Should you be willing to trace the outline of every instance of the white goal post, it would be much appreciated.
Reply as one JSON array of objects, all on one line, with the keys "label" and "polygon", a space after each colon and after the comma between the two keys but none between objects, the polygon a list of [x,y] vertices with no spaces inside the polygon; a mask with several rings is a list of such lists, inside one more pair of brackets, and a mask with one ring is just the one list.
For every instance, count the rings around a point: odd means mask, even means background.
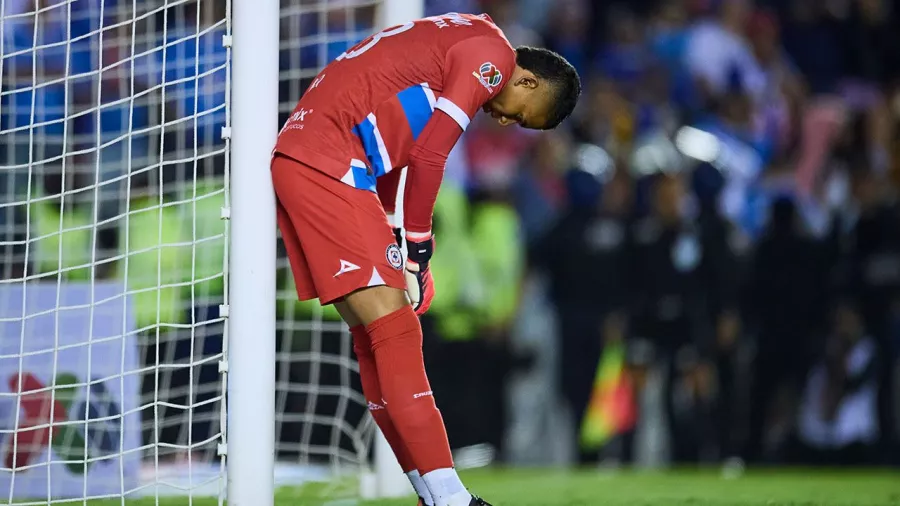
[{"label": "white goal post", "polygon": [[[241,52],[250,58],[262,53],[277,55],[268,44],[277,44],[277,35],[255,40],[242,49],[240,37],[243,20],[245,30],[278,32],[277,14],[264,9],[244,18],[240,14],[242,5],[249,11],[258,5],[257,0],[233,0],[236,4],[234,59],[234,87],[232,96],[235,121],[234,130],[232,191],[234,208],[239,209],[239,194],[244,197],[246,206],[254,208],[245,216],[247,229],[274,221],[265,192],[271,193],[271,182],[243,185],[240,179],[239,165],[246,162],[251,168],[268,153],[258,149],[260,145],[271,146],[274,141],[274,132],[255,130],[255,125],[269,124],[256,114],[271,115],[271,99],[277,96],[277,77],[273,80],[273,68],[277,76],[278,62],[265,59],[242,63]],[[239,322],[235,316],[240,309],[236,307],[230,316],[230,360],[236,367],[245,366],[245,374],[261,373],[245,384],[247,390],[235,392],[236,378],[230,378],[228,401],[231,406],[243,406],[244,396],[261,396],[246,403],[256,408],[240,414],[229,411],[229,455],[241,458],[237,466],[232,459],[229,467],[229,497],[243,497],[242,481],[253,473],[260,478],[271,472],[271,467],[252,468],[254,462],[263,462],[276,452],[267,444],[274,439],[268,434],[256,434],[241,441],[252,448],[242,447],[240,453],[234,453],[235,422],[245,415],[244,427],[252,427],[261,422],[259,413],[279,413],[265,404],[272,400],[268,393],[275,391],[274,371],[259,371],[259,363],[273,363],[268,354],[275,354],[274,339],[271,346],[257,347],[254,339],[238,344],[240,335],[252,335],[270,331],[267,326],[259,324],[259,314],[253,311],[244,314],[248,319]],[[239,270],[238,249],[245,248],[247,263],[257,262],[261,258],[274,260],[274,252],[267,249],[274,242],[257,229],[248,246],[233,215],[232,220],[232,254],[231,258],[232,306],[242,306],[237,296],[246,297],[244,309],[251,308],[263,301],[274,311],[274,304],[269,304],[275,289],[275,277],[256,280],[253,267],[246,267],[244,283],[254,283],[253,290],[242,290],[237,278]],[[372,446],[374,453],[372,472],[367,471],[368,466],[363,463],[359,494],[366,498],[395,497],[409,494],[411,489],[384,437],[376,429]],[[328,0],[309,3],[327,16],[332,11],[344,8],[348,32],[353,32],[357,9],[375,7],[375,30],[401,24],[424,16],[424,0]],[[288,77],[311,78],[319,71],[323,61],[328,62],[320,53],[316,67],[292,69]],[[243,148],[256,150],[252,155],[240,150],[241,114],[256,120],[243,127],[253,131],[244,133],[246,138],[255,138]],[[249,492],[255,480],[247,480],[246,498],[271,495],[263,488]],[[291,111],[298,96],[290,96],[280,106],[281,111]],[[346,37],[351,43],[369,33],[361,33]],[[241,93],[242,82],[246,83],[243,92],[253,94],[249,97]],[[267,273],[275,273],[274,262],[271,268],[265,268]],[[262,202],[262,216],[255,217]],[[242,161],[242,156],[252,156],[253,160]],[[273,142],[262,142],[269,135]],[[299,8],[301,13],[305,10],[302,1]],[[274,86],[275,94],[266,95]],[[256,242],[266,246],[260,249]]]},{"label": "white goal post", "polygon": [[274,502],[275,415],[276,221],[275,201],[268,167],[278,130],[279,6],[274,0],[232,0],[234,5],[233,28],[231,111],[231,184],[229,279],[227,348],[228,368],[227,398],[228,412],[225,436],[229,504],[236,506],[272,506]]},{"label": "white goal post", "polygon": [[340,494],[387,498],[412,492],[366,410],[346,326],[335,320],[334,310],[298,303],[283,252],[278,249],[269,161],[278,128],[311,79],[335,56],[377,30],[423,16],[423,0],[0,0],[0,504],[41,505],[124,498],[184,496],[233,505],[272,506],[274,488],[348,474],[361,475],[361,488]]}]

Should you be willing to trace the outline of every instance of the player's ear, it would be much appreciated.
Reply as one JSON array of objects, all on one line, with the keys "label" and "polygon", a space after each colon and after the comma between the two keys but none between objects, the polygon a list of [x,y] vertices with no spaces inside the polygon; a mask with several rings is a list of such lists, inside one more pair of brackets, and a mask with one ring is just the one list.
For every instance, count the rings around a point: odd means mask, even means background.
[{"label": "player's ear", "polygon": [[524,69],[520,68],[521,72],[515,82],[515,85],[518,86],[524,87],[528,89],[536,89],[538,86],[538,78],[531,71]]}]

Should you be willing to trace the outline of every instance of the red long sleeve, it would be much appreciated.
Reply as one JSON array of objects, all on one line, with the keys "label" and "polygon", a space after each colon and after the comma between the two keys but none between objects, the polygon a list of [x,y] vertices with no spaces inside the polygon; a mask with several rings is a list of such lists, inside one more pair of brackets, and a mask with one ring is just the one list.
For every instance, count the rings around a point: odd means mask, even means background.
[{"label": "red long sleeve", "polygon": [[401,173],[401,170],[394,170],[377,179],[376,182],[376,190],[385,213],[389,215],[395,213],[396,202]]},{"label": "red long sleeve", "polygon": [[404,225],[407,232],[418,233],[427,233],[431,231],[433,211],[442,180],[446,162],[450,152],[462,134],[462,130],[457,122],[441,110],[436,110],[426,125],[415,144],[410,151],[407,178],[404,196]]},{"label": "red long sleeve", "polygon": [[503,37],[482,36],[466,39],[455,44],[447,53],[440,96],[436,101],[433,115],[417,139],[409,154],[407,182],[404,195],[405,227],[408,233],[427,233],[431,231],[433,210],[442,180],[446,161],[450,152],[472,119],[486,102],[508,83],[515,66],[515,51]]}]

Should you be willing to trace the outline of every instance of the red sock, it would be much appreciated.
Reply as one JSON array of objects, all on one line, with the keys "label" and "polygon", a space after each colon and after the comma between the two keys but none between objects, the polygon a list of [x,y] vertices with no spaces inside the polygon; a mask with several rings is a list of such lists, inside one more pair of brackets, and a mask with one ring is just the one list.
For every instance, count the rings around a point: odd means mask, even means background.
[{"label": "red sock", "polygon": [[371,342],[364,326],[360,325],[350,329],[353,340],[353,348],[358,360],[363,393],[368,405],[370,413],[391,447],[404,473],[407,473],[415,469],[415,465],[407,449],[395,427],[384,405],[376,368],[375,358],[371,350]]},{"label": "red sock", "polygon": [[411,306],[407,306],[369,324],[366,328],[372,344],[382,394],[388,413],[421,475],[443,468],[451,468],[453,464],[446,432],[441,415],[436,406],[425,371],[422,349],[422,330],[418,319]]}]

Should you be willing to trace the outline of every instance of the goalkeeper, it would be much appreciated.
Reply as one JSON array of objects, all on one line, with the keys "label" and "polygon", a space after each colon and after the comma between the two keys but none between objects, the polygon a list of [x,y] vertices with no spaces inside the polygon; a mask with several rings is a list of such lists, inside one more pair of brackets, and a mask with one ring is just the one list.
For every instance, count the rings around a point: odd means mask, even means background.
[{"label": "goalkeeper", "polygon": [[[454,469],[446,432],[426,377],[422,351],[422,332],[417,316],[427,311],[435,290],[428,266],[435,245],[431,233],[432,214],[449,152],[480,108],[504,125],[518,124],[529,129],[554,129],[572,112],[582,88],[577,73],[567,61],[551,51],[527,47],[513,48],[488,16],[449,14],[408,23],[378,33],[344,53],[317,75],[281,130],[273,156],[271,170],[278,203],[278,220],[301,301],[318,297],[322,304],[333,304],[350,327],[367,405],[424,505],[449,506],[487,505],[467,491]],[[409,166],[404,199],[404,224],[409,258],[404,259],[391,225],[400,170]]]}]

